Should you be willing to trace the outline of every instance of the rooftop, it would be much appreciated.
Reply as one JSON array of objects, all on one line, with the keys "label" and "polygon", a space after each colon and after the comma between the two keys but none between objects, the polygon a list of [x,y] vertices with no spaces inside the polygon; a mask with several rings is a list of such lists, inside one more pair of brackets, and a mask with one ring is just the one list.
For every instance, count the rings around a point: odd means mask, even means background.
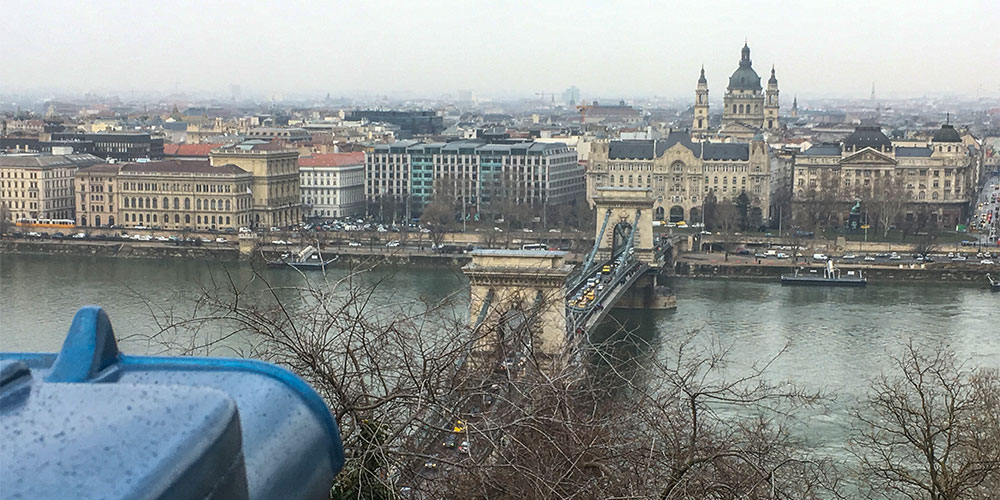
[{"label": "rooftop", "polygon": [[130,163],[122,165],[121,170],[122,173],[181,173],[227,175],[231,175],[246,174],[247,172],[239,167],[229,164],[218,166],[212,166],[208,160],[199,160],[195,161],[187,160],[165,160],[161,161],[136,163]]},{"label": "rooftop", "polygon": [[311,156],[299,157],[298,161],[299,167],[335,167],[353,165],[364,165],[364,152],[350,152],[348,153],[339,153],[317,154]]},{"label": "rooftop", "polygon": [[207,157],[208,157],[213,149],[223,146],[223,144],[214,144],[210,143],[198,144],[178,144],[168,143],[164,145],[164,156]]},{"label": "rooftop", "polygon": [[88,166],[100,163],[104,163],[104,160],[91,154],[83,154],[55,155],[48,153],[19,153],[17,154],[0,154],[0,167],[43,168],[51,168],[73,166],[81,167]]},{"label": "rooftop", "polygon": [[930,157],[932,153],[932,149],[925,147],[906,147],[900,146],[895,148],[895,153],[897,157]]},{"label": "rooftop", "polygon": [[841,156],[841,148],[839,144],[819,144],[811,147],[802,153],[801,154],[805,156]]},{"label": "rooftop", "polygon": [[229,153],[272,152],[295,152],[295,150],[278,143],[258,140],[248,140],[239,143],[229,144],[217,148],[212,150],[214,152]]}]

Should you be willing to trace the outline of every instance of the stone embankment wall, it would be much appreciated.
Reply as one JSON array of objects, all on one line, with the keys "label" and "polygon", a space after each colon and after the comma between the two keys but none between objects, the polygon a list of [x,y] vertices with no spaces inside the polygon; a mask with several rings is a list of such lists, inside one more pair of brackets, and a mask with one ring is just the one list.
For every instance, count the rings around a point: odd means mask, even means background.
[{"label": "stone embankment wall", "polygon": [[[888,282],[915,281],[986,282],[985,276],[990,271],[977,263],[965,264],[947,263],[913,266],[905,265],[901,267],[879,266],[839,266],[843,270],[861,269],[869,282]],[[781,274],[791,274],[796,267],[790,266],[761,266],[741,264],[728,264],[707,263],[677,262],[674,271],[677,276],[700,278],[705,277],[721,277],[739,279],[766,279],[777,280]],[[819,266],[803,266],[808,268],[823,269]],[[993,274],[997,275],[1000,271],[993,269]]]},{"label": "stone embankment wall", "polygon": [[49,240],[0,240],[0,254],[28,254],[94,256],[122,258],[148,258],[152,259],[171,258],[202,259],[234,261],[239,258],[238,250],[230,245],[180,246],[146,242],[116,242]]}]

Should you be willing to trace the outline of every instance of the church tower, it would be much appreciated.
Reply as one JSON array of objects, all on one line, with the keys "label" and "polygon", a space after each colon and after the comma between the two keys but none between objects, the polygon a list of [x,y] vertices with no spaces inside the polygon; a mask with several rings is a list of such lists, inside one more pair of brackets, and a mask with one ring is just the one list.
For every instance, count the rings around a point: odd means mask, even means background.
[{"label": "church tower", "polygon": [[722,123],[721,134],[725,136],[748,140],[756,135],[762,129],[767,129],[767,122],[765,118],[765,97],[760,76],[753,70],[749,47],[746,43],[742,49],[738,68],[731,76],[723,98],[724,106],[722,116]]},{"label": "church tower", "polygon": [[798,117],[798,113],[797,96],[796,96],[794,97],[793,98],[793,102],[791,110],[791,117],[796,118]]},{"label": "church tower", "polygon": [[772,131],[780,129],[779,118],[779,96],[778,83],[776,78],[774,66],[772,66],[771,74],[767,84],[765,95],[764,118],[762,129]]},{"label": "church tower", "polygon": [[707,81],[705,76],[704,67],[702,67],[696,90],[696,98],[694,106],[694,114],[692,130],[697,134],[702,134],[708,132],[709,122],[709,113],[708,90]]}]

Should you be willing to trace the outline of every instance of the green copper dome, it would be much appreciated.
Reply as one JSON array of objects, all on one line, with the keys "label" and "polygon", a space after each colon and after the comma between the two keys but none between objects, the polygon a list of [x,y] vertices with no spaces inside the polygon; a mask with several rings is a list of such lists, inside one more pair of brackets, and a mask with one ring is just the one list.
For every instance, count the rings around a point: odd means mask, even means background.
[{"label": "green copper dome", "polygon": [[728,90],[755,90],[759,91],[762,89],[759,76],[752,67],[752,63],[750,57],[750,50],[746,43],[742,50],[742,55],[738,69],[734,72],[730,78]]}]

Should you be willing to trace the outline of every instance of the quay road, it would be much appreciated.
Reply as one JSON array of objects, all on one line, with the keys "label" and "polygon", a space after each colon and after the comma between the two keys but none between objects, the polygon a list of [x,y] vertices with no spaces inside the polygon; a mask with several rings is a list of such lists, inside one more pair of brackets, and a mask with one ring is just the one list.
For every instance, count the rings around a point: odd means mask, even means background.
[{"label": "quay road", "polygon": [[[321,248],[332,247],[349,247],[357,249],[356,253],[362,253],[364,248],[373,254],[382,247],[377,253],[409,252],[415,250],[432,250],[433,244],[429,234],[421,231],[396,232],[367,230],[347,231],[309,231],[302,229],[285,229],[278,231],[266,231],[255,233],[261,244],[267,247],[285,247],[298,249],[306,245],[313,245]],[[47,240],[133,242],[182,246],[201,246],[207,244],[237,244],[240,236],[234,231],[182,231],[150,229],[120,228],[116,229],[102,228],[37,229],[10,227],[0,238],[18,240]],[[520,249],[522,245],[542,243],[550,247],[572,252],[582,252],[589,248],[593,240],[588,238],[589,234],[572,231],[564,232],[540,232],[514,231],[497,235],[471,231],[466,233],[444,233],[441,238],[444,253],[462,253],[463,249],[474,247],[507,248]]]},{"label": "quay road", "polygon": [[988,244],[995,243],[1000,245],[1000,172],[994,172],[986,181],[976,201],[969,228],[978,233],[978,241],[982,244]]},{"label": "quay road", "polygon": [[[1000,270],[1000,248],[968,256],[951,253],[933,253],[925,257],[907,253],[844,253],[840,255],[825,256],[831,259],[839,265],[870,267],[897,268],[901,266],[916,266],[925,265],[929,267],[939,264],[960,265],[965,268],[988,271]],[[790,256],[781,258],[759,254],[743,254],[731,253],[727,260],[722,252],[682,254],[677,260],[691,263],[740,266],[791,267],[815,265],[819,266],[823,264],[822,260],[814,259],[812,255],[791,256],[793,250],[784,250]]]}]

